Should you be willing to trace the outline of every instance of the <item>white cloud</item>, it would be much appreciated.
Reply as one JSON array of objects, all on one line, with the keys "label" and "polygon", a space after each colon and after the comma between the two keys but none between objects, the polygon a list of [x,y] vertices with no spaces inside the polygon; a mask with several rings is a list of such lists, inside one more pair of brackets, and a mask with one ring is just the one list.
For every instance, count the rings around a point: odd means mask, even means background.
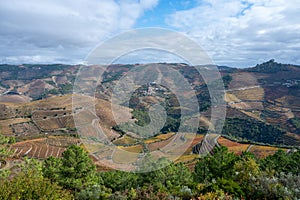
[{"label": "white cloud", "polygon": [[133,0],[129,1],[97,0],[79,0],[75,1],[67,0],[62,1],[58,0],[29,0],[25,1],[12,0],[8,1],[0,1],[0,51],[3,52],[0,56],[0,61],[4,62],[7,61],[24,62],[28,61],[37,62],[41,60],[35,58],[42,58],[48,61],[57,62],[65,61],[74,62],[74,60],[83,59],[94,46],[104,39],[122,30],[132,28],[137,20],[143,13],[146,9],[151,9],[157,5],[158,0]]},{"label": "white cloud", "polygon": [[141,0],[140,2],[141,6],[145,9],[151,9],[158,5],[159,0]]},{"label": "white cloud", "polygon": [[242,1],[238,0],[206,0],[201,2],[198,6],[192,9],[181,11],[177,11],[167,18],[166,21],[170,26],[184,32],[188,35],[197,40],[218,64],[226,64],[236,66],[248,66],[272,58],[285,63],[299,63],[299,59],[297,55],[299,54],[300,42],[299,34],[300,30],[300,4],[295,0],[246,0]]}]

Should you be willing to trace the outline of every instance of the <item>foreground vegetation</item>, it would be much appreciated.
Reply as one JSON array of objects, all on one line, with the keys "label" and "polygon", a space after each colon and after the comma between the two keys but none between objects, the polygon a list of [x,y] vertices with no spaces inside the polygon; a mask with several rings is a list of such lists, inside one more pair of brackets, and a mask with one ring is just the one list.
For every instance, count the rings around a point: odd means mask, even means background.
[{"label": "foreground vegetation", "polygon": [[[85,150],[78,146],[72,144],[63,154],[62,158],[58,158],[50,157],[44,161],[40,161],[33,159],[24,159],[27,161],[20,168],[20,172],[9,176],[9,172],[1,169],[0,194],[0,199],[300,199],[300,192],[298,188],[300,181],[300,171],[299,167],[300,151],[291,152],[287,153],[283,151],[279,151],[273,155],[269,156],[264,159],[259,159],[250,153],[244,153],[238,156],[228,151],[226,147],[214,148],[212,155],[200,158],[192,171],[182,163],[175,164],[163,158],[154,164],[146,164],[142,166],[155,170],[147,173],[133,173],[118,171],[99,172]],[[8,156],[8,149],[4,147],[7,142],[2,136],[1,157],[2,160]],[[159,169],[159,167],[168,163],[167,167]]]}]

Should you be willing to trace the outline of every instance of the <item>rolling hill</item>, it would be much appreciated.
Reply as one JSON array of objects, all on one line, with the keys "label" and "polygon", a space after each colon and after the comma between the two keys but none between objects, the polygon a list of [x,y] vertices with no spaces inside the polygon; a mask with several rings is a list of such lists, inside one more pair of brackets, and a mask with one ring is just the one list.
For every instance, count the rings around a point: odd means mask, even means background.
[{"label": "rolling hill", "polygon": [[[167,87],[157,84],[155,80],[137,88],[130,101],[129,105],[119,105],[118,114],[114,116],[112,109],[111,95],[118,80],[139,65],[114,65],[108,66],[94,94],[86,98],[93,98],[96,118],[87,119],[87,123],[93,122],[93,126],[81,128],[85,131],[84,136],[77,134],[79,125],[74,123],[74,117],[87,117],[84,108],[72,109],[72,97],[73,85],[80,66],[64,65],[0,65],[0,130],[3,135],[15,138],[17,142],[11,147],[15,158],[19,158],[25,155],[40,158],[45,158],[51,155],[60,156],[67,144],[80,144],[85,138],[90,142],[98,136],[93,127],[98,127],[102,129],[110,142],[116,145],[119,150],[115,152],[115,160],[120,163],[126,162],[122,153],[124,151],[139,153],[159,151],[171,141],[180,124],[180,113],[184,108],[191,117],[197,112],[201,113],[198,130],[192,130],[188,125],[183,128],[186,132],[198,132],[195,138],[188,134],[181,138],[182,141],[191,143],[186,152],[176,161],[191,163],[204,148],[210,151],[214,145],[222,145],[239,154],[243,151],[249,151],[262,157],[275,152],[278,148],[290,149],[300,147],[300,66],[289,64],[282,64],[271,60],[251,68],[239,69],[222,66],[219,67],[225,86],[226,118],[221,137],[204,138],[204,134],[210,126],[211,109],[209,92],[203,79],[194,67],[183,64],[164,64],[173,69],[178,70],[187,80],[196,94],[199,104],[199,110],[190,110],[186,107],[180,107],[177,97]],[[155,104],[161,104],[166,110],[167,120],[159,134],[153,135],[146,138],[140,138],[141,130],[150,123],[148,114],[150,107]],[[91,153],[98,156],[107,156],[98,152],[98,147],[91,143],[88,149],[93,150]],[[182,94],[189,98],[190,93],[183,90]],[[142,64],[146,67],[156,66],[159,64]],[[142,128],[132,128],[132,124],[138,125]],[[154,71],[159,68],[148,68]],[[166,82],[173,82],[166,78]],[[131,160],[138,159],[132,156]]]}]

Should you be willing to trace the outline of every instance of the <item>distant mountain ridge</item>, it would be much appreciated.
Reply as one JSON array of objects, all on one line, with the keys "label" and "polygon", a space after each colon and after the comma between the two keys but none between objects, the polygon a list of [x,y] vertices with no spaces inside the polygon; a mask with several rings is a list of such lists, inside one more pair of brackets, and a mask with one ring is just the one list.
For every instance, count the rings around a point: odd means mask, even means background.
[{"label": "distant mountain ridge", "polygon": [[278,63],[273,59],[270,60],[261,64],[258,64],[254,67],[252,67],[244,69],[246,71],[251,72],[268,73],[273,73],[281,71],[288,71],[289,69],[289,67],[300,67],[299,65],[285,64]]}]

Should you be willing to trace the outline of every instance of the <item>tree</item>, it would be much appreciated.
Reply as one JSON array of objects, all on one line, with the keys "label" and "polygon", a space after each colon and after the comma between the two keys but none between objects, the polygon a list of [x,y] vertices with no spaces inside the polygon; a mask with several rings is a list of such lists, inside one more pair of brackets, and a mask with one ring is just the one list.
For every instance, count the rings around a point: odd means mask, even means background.
[{"label": "tree", "polygon": [[4,181],[0,182],[0,199],[25,199],[23,200],[32,199],[73,199],[73,196],[67,191],[63,189],[55,183],[51,183],[48,179],[44,178],[41,171],[42,165],[39,161],[32,159],[27,159],[25,164],[21,167],[21,172],[19,173],[10,180],[8,179]]},{"label": "tree", "polygon": [[85,151],[80,147],[75,145],[71,145],[64,153],[63,151],[62,157],[61,176],[63,179],[61,180],[66,188],[73,189],[80,189],[87,186],[92,185],[95,183],[95,172],[96,168],[92,160],[88,157],[88,153]]},{"label": "tree", "polygon": [[261,176],[261,172],[259,166],[255,160],[253,158],[249,157],[243,157],[242,159],[236,162],[233,168],[234,168],[235,174],[234,180],[238,183],[243,190],[247,198],[251,199],[252,194],[256,192],[254,191],[253,191],[250,185],[254,183],[257,178]]},{"label": "tree", "polygon": [[140,174],[143,185],[147,186],[151,185],[153,186],[155,190],[163,192],[170,192],[171,194],[175,194],[179,192],[185,186],[191,187],[192,183],[192,175],[189,169],[182,163],[175,164],[169,161],[165,158],[159,158],[156,163],[152,163],[153,166],[152,171],[145,173]]},{"label": "tree", "polygon": [[293,152],[290,156],[290,164],[289,162],[290,168],[290,173],[297,175],[299,175],[300,173],[300,166],[299,162],[300,158],[300,150]]},{"label": "tree", "polygon": [[289,190],[281,183],[280,182],[278,178],[274,176],[270,176],[270,175],[266,173],[262,173],[262,175],[252,181],[249,186],[251,187],[251,191],[254,191],[247,194],[253,199],[291,199]]},{"label": "tree", "polygon": [[120,171],[110,171],[108,172],[103,172],[99,173],[99,175],[101,178],[103,182],[102,184],[106,187],[111,189],[113,192],[126,190],[127,189],[134,188],[138,187],[138,180],[139,176],[137,174],[128,172]]},{"label": "tree", "polygon": [[87,152],[80,147],[75,145],[71,145],[67,150],[62,153],[62,158],[57,158],[49,157],[44,163],[44,168],[43,172],[45,176],[53,181],[57,181],[60,185],[67,189],[74,190],[72,191],[77,191],[87,187],[89,187],[97,183],[96,176],[95,177],[96,168],[93,162],[89,157]]},{"label": "tree", "polygon": [[300,192],[299,188],[300,182],[300,174],[296,175],[291,173],[280,173],[278,176],[278,178],[281,183],[284,187],[285,190],[289,190],[288,191],[290,198],[291,199],[300,199]]},{"label": "tree", "polygon": [[1,168],[6,164],[5,158],[6,159],[11,153],[11,151],[9,149],[9,143],[10,143],[15,140],[13,140],[8,137],[4,136],[0,133],[0,179],[4,179],[8,177],[10,173],[10,171]]},{"label": "tree", "polygon": [[233,168],[235,172],[235,178],[239,183],[247,186],[251,178],[255,178],[259,176],[260,174],[260,170],[259,166],[254,159],[250,158],[245,158],[236,162]]},{"label": "tree", "polygon": [[227,147],[220,146],[222,147],[216,147],[213,151],[213,155],[210,155],[200,158],[200,160],[196,163],[194,173],[193,172],[194,180],[198,183],[205,183],[210,182],[214,179],[221,178],[232,178],[232,177],[234,173],[233,167],[238,158],[234,153],[228,151]]},{"label": "tree", "polygon": [[216,192],[219,191],[223,191],[231,196],[238,198],[240,198],[244,196],[244,193],[242,189],[239,184],[231,179],[217,178],[217,180],[212,182],[210,185],[209,183],[207,187],[205,190],[209,192],[212,191]]},{"label": "tree", "polygon": [[55,182],[59,182],[59,181],[61,177],[60,171],[62,167],[62,159],[58,158],[56,158],[51,156],[45,160],[44,163],[43,171],[43,175],[48,178],[52,181]]},{"label": "tree", "polygon": [[0,160],[3,160],[4,159],[12,153],[9,150],[9,145],[10,141],[11,141],[9,137],[3,136],[0,132]]},{"label": "tree", "polygon": [[111,196],[111,190],[102,185],[95,185],[85,188],[76,194],[76,199],[85,200],[90,200],[107,199]]},{"label": "tree", "polygon": [[275,153],[275,154],[269,156],[262,160],[261,161],[261,167],[264,171],[265,170],[276,172],[278,173],[283,172],[287,173],[292,172],[292,173],[297,174],[300,172],[299,169],[299,163],[300,153],[298,152],[296,152],[288,154],[282,150],[280,150]]}]

